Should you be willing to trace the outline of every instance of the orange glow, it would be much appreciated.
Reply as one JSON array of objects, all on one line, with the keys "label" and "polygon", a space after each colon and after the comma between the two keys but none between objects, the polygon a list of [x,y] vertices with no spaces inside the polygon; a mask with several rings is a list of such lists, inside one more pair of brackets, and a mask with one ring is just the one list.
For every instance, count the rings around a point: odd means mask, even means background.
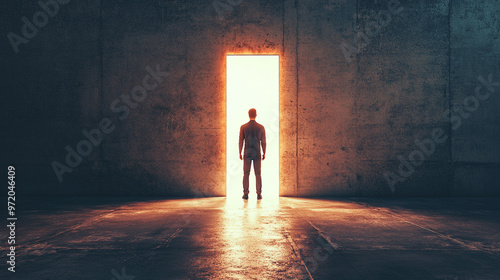
[{"label": "orange glow", "polygon": [[[266,130],[267,146],[266,158],[262,163],[262,194],[265,199],[274,199],[279,197],[279,55],[260,54],[252,55],[237,55],[227,54],[226,59],[226,165],[227,182],[226,197],[231,200],[240,199],[243,192],[242,184],[243,170],[243,164],[238,155],[238,139],[240,126],[249,121],[248,112],[249,108],[254,108],[258,111],[256,121],[264,126]],[[252,165],[250,180],[250,199],[255,198],[255,177]]]}]

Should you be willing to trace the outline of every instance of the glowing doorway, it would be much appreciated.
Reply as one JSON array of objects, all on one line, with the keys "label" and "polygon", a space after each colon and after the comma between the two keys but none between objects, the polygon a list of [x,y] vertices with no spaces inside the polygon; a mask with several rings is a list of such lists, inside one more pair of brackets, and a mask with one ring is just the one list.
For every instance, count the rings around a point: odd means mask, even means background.
[{"label": "glowing doorway", "polygon": [[[226,106],[227,110],[226,145],[226,168],[227,178],[226,195],[227,199],[241,199],[243,192],[242,182],[243,174],[243,162],[239,159],[238,150],[238,142],[240,126],[249,121],[248,112],[249,108],[254,108],[258,111],[256,121],[265,127],[267,140],[266,159],[262,161],[262,194],[265,199],[273,199],[279,197],[279,55],[226,55]],[[250,201],[256,197],[254,169],[252,165],[250,176]]]}]

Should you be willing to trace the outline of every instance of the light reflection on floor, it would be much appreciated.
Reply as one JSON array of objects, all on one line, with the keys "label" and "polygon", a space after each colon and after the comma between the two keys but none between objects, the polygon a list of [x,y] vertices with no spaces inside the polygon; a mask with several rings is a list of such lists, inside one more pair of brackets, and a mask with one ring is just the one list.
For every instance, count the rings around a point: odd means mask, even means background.
[{"label": "light reflection on floor", "polygon": [[[303,272],[300,268],[294,267],[294,257],[292,249],[285,236],[285,229],[283,221],[280,217],[280,210],[279,199],[265,198],[261,200],[251,199],[247,201],[243,200],[227,200],[224,207],[221,228],[221,238],[225,247],[221,257],[225,267],[230,268],[228,277],[234,277],[242,274],[248,277],[252,275],[257,271],[260,271],[259,275],[260,279],[272,279],[277,276],[286,277],[294,277]],[[288,269],[283,270],[284,266]]]},{"label": "light reflection on floor", "polygon": [[316,279],[401,279],[410,280],[433,279],[500,279],[498,265],[500,250],[499,199],[478,198],[444,199],[383,199],[379,198],[333,199],[281,198],[274,200],[265,197],[260,201],[251,196],[248,201],[238,200],[228,201],[223,197],[192,199],[111,199],[107,198],[40,200],[25,198],[24,210],[20,210],[19,235],[24,241],[16,247],[20,270],[18,279],[112,279],[111,270],[126,267],[127,272],[139,279],[310,279],[308,272]]}]

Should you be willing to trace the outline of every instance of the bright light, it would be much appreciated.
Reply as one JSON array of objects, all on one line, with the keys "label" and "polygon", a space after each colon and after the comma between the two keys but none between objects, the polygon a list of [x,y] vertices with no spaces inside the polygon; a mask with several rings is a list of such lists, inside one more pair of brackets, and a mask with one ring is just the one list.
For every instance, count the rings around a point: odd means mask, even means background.
[{"label": "bright light", "polygon": [[[279,194],[279,55],[226,55],[226,81],[227,93],[226,97],[227,121],[226,161],[227,165],[227,199],[241,199],[243,192],[242,182],[243,176],[243,162],[239,159],[238,150],[239,130],[241,126],[249,121],[248,112],[249,108],[254,108],[258,111],[256,121],[264,126],[266,131],[267,144],[266,159],[262,161],[262,194],[265,199],[278,198]],[[256,195],[253,164],[250,175],[250,200],[255,199]]]}]

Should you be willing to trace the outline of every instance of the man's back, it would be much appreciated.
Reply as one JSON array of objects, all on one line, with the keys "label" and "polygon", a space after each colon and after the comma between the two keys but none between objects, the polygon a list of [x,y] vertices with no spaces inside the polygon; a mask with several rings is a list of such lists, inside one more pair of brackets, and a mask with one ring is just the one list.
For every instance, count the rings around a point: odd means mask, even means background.
[{"label": "man's back", "polygon": [[266,148],[266,141],[265,130],[263,126],[259,124],[254,120],[250,120],[249,122],[241,126],[240,131],[239,139],[239,143],[240,151],[243,146],[243,141],[245,145],[244,153],[244,157],[261,157],[261,152],[260,147],[262,144],[262,150],[265,155]]}]

